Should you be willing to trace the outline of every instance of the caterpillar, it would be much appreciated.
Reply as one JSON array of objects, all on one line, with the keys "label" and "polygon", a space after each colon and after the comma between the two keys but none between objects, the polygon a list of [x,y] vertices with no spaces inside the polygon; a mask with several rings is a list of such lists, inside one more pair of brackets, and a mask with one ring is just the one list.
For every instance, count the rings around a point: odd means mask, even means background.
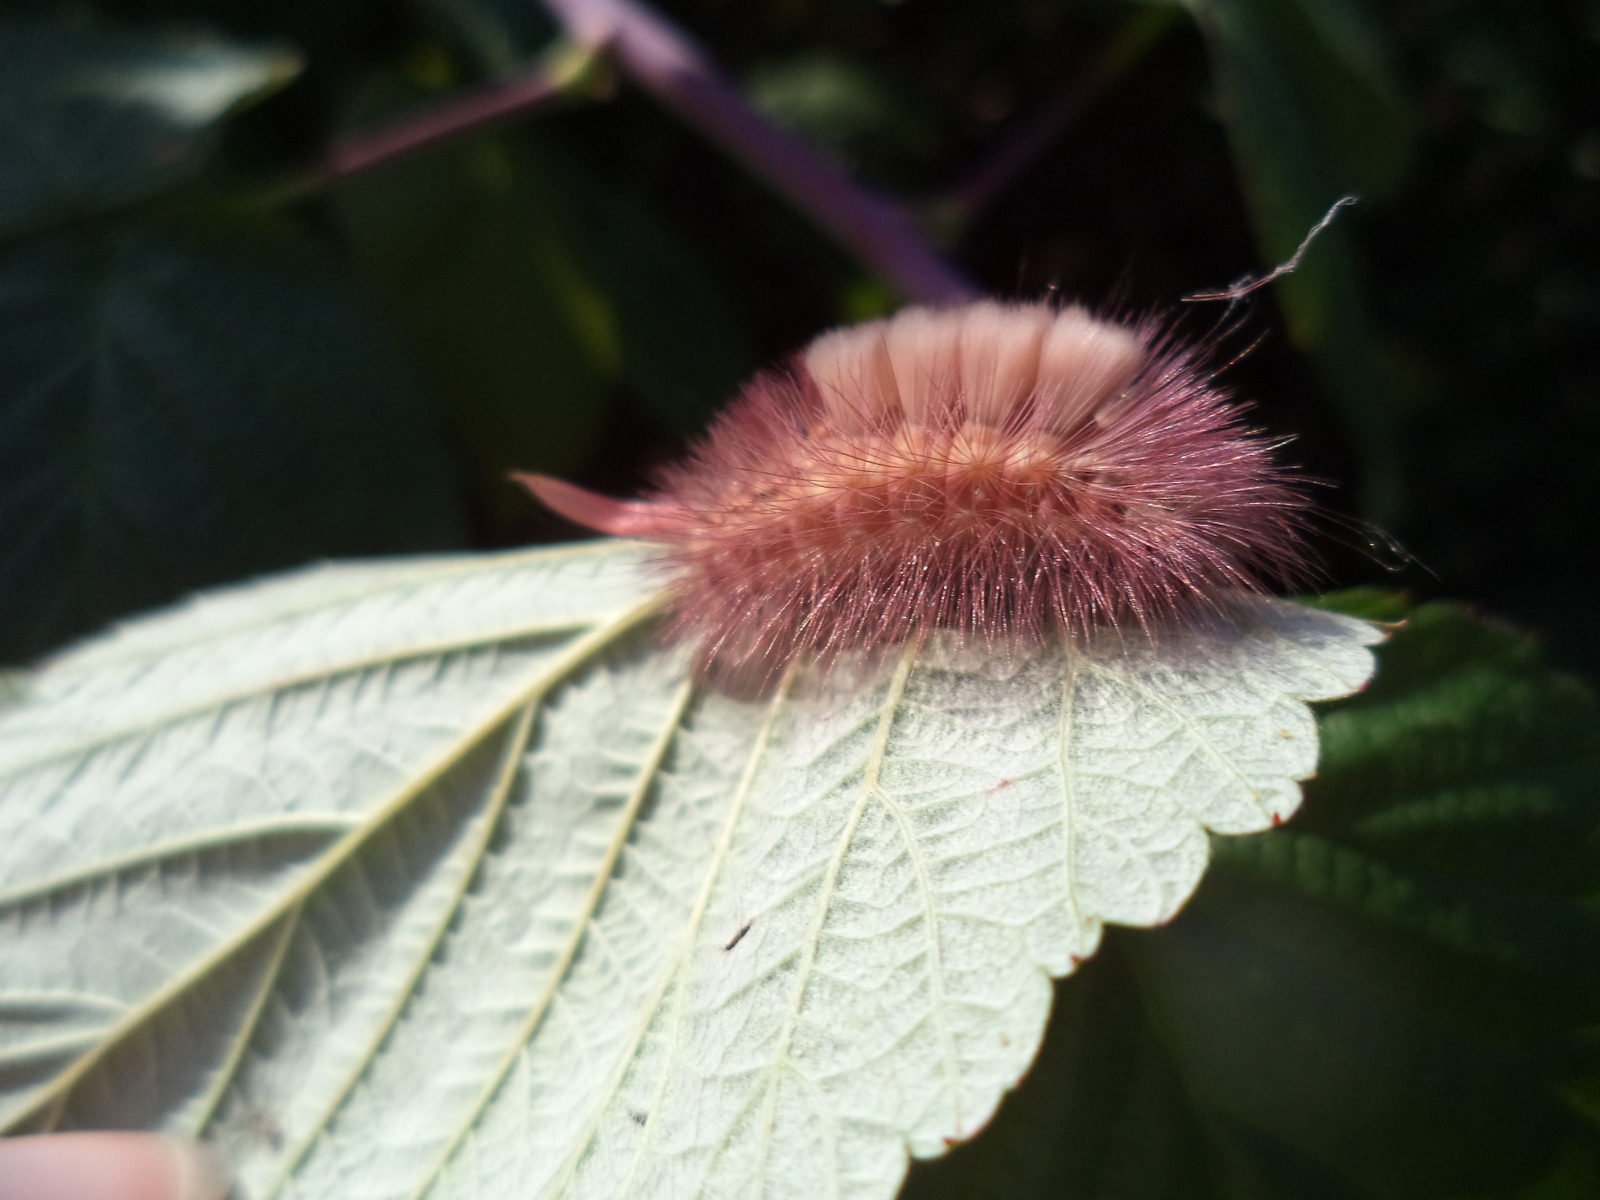
[{"label": "caterpillar", "polygon": [[752,379],[681,462],[662,471],[644,499],[618,502],[543,475],[518,476],[551,510],[598,531],[660,542],[670,590],[669,637],[694,641],[701,669],[771,674],[804,655],[827,662],[848,651],[870,650],[945,629],[986,640],[1088,635],[1107,626],[1147,630],[1216,610],[1223,596],[1294,578],[1305,569],[1305,499],[1262,435],[1204,370],[1198,353],[1145,326],[1102,320],[1078,306],[984,301],[948,308],[907,308],[888,318],[824,333],[785,366]]}]

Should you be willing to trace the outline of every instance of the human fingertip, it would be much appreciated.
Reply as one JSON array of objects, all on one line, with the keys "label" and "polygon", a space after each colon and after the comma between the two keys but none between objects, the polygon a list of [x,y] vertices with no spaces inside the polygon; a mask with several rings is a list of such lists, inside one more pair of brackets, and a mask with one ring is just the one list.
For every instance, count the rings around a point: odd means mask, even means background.
[{"label": "human fingertip", "polygon": [[113,1131],[85,1131],[0,1138],[0,1200],[224,1200],[231,1187],[231,1175],[221,1157],[210,1146],[157,1134]]},{"label": "human fingertip", "polygon": [[227,1163],[214,1147],[206,1143],[168,1138],[167,1142],[173,1158],[174,1172],[173,1200],[225,1200],[232,1188],[233,1176]]}]

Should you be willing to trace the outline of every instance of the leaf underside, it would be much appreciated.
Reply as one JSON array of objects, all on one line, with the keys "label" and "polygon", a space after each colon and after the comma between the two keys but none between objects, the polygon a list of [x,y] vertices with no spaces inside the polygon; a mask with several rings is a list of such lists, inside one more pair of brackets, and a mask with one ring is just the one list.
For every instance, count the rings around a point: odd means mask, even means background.
[{"label": "leaf underside", "polygon": [[1363,589],[1323,599],[1344,611],[1405,622],[1381,648],[1375,681],[1357,695],[1318,708],[1321,755],[1301,814],[1285,826],[1248,837],[1215,839],[1208,875],[1179,918],[1160,930],[1112,930],[1092,963],[1061,982],[1041,1055],[989,1131],[941,1161],[913,1169],[901,1200],[1017,1200],[1021,1196],[1161,1200],[1588,1200],[1600,1193],[1600,1062],[1593,1031],[1600,1026],[1600,840],[1600,704],[1582,683],[1548,668],[1535,641],[1450,602],[1416,605]]},{"label": "leaf underside", "polygon": [[700,685],[651,635],[661,600],[648,546],[610,542],[522,553],[328,566],[218,594],[119,630],[48,665],[0,722],[0,1129],[136,1127],[209,1138],[226,1152],[248,1197],[665,1196],[892,1196],[908,1165],[978,1131],[1036,1053],[1056,977],[1096,950],[1103,922],[1149,925],[1170,919],[1198,883],[1212,832],[1254,832],[1292,813],[1318,753],[1308,701],[1351,693],[1371,674],[1372,625],[1279,601],[1251,601],[1228,628],[1007,652],[939,643],[820,676],[797,671],[762,699],[734,698]]}]

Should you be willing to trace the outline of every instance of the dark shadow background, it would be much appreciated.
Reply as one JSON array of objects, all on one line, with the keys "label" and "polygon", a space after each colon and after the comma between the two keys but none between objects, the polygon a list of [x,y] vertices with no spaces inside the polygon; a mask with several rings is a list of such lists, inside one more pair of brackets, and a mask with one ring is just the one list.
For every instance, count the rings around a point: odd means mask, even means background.
[{"label": "dark shadow background", "polygon": [[[1316,365],[1292,343],[1273,291],[1258,292],[1236,311],[1177,301],[1270,265],[1242,187],[1215,50],[1183,12],[1108,0],[762,0],[682,0],[667,6],[746,81],[762,104],[927,216],[958,262],[994,294],[1031,297],[1052,291],[1119,313],[1163,313],[1237,362],[1224,376],[1313,479],[1329,520],[1322,550],[1330,586],[1379,581],[1426,596],[1462,597],[1540,632],[1563,664],[1600,671],[1595,603],[1600,505],[1600,6],[1577,0],[1398,0],[1366,9],[1411,146],[1392,187],[1339,217],[1372,335],[1402,499],[1378,512],[1361,500],[1364,447]],[[233,538],[223,574],[197,555],[138,588],[91,571],[70,587],[93,601],[8,641],[9,658],[22,661],[110,617],[225,578],[316,557],[451,543],[489,548],[575,534],[503,483],[505,467],[543,468],[610,492],[629,493],[676,452],[739,378],[836,322],[885,312],[895,300],[783,202],[625,83],[607,101],[574,106],[478,141],[479,157],[517,160],[525,184],[486,198],[463,179],[484,167],[448,150],[276,211],[374,299],[431,398],[459,476],[466,530],[282,545],[263,534],[258,556]],[[204,186],[242,189],[308,162],[338,129],[503,70],[541,47],[552,32],[534,5],[511,0],[106,1],[99,10],[128,22],[203,21],[232,35],[287,39],[306,60],[299,80],[235,118]],[[1141,19],[1159,27],[1080,103],[1078,113],[982,211],[954,221],[940,198],[1044,107],[1103,67],[1118,38]],[[576,358],[572,310],[586,303],[610,311],[613,345]],[[436,260],[396,266],[428,222],[481,232],[479,243],[433,247]],[[582,249],[576,266],[512,243],[534,228]],[[608,205],[650,226],[644,243],[590,218]],[[666,350],[644,371],[627,358],[651,339]],[[472,259],[448,290],[437,264]],[[443,177],[446,200],[417,200]],[[1296,0],[1251,1],[1288,12]]]}]

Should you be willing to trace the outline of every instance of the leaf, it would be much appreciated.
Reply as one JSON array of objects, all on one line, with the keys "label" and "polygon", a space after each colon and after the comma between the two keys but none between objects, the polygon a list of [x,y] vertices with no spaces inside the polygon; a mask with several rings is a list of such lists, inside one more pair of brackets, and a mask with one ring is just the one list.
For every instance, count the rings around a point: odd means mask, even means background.
[{"label": "leaf", "polygon": [[[1251,837],[1215,840],[1215,863],[1190,906],[1165,930],[1114,934],[1092,965],[1058,986],[1057,1014],[1035,1069],[987,1132],[936,1170],[914,1173],[904,1200],[1061,1195],[1167,1197],[1590,1197],[1600,1185],[1600,1109],[1592,1105],[1600,1070],[1591,1031],[1600,1023],[1600,845],[1600,706],[1583,686],[1548,669],[1532,644],[1451,604],[1415,607],[1379,653],[1379,674],[1365,691],[1322,710],[1323,760],[1293,824]],[[1382,598],[1367,592],[1339,597],[1339,606],[1371,612]]]},{"label": "leaf", "polygon": [[690,434],[703,430],[715,410],[756,370],[757,358],[726,297],[695,254],[659,222],[646,205],[565,163],[580,196],[596,277],[604,287],[616,325],[624,375],[652,416],[673,433]]},{"label": "leaf", "polygon": [[[539,138],[507,134],[475,137],[340,185],[332,209],[373,287],[442,398],[454,430],[479,467],[486,495],[516,514],[526,511],[526,496],[505,481],[512,468],[568,473],[582,467],[600,434],[616,383],[626,380],[655,420],[677,434],[696,433],[757,365],[729,304],[696,256],[643,206]],[[351,106],[368,116],[427,93],[379,78]]]},{"label": "leaf", "polygon": [[[1337,197],[1351,191],[1375,201],[1397,188],[1409,159],[1408,129],[1378,36],[1354,0],[1188,0],[1210,45],[1240,179],[1267,267],[1287,260]],[[1294,345],[1310,355],[1347,424],[1361,460],[1363,503],[1373,520],[1393,521],[1403,503],[1395,389],[1379,365],[1354,252],[1346,231],[1337,222],[1320,234],[1298,270],[1275,283]]]},{"label": "leaf", "polygon": [[0,20],[0,236],[61,217],[96,213],[149,197],[194,175],[215,147],[221,118],[241,101],[286,83],[300,70],[297,55],[278,43],[241,43],[189,28],[142,34],[78,21],[12,15]]},{"label": "leaf", "polygon": [[[579,249],[582,227],[570,189],[537,148],[507,135],[477,135],[345,182],[332,195],[332,211],[371,286],[442,402],[446,418],[476,469],[482,495],[506,513],[526,511],[526,497],[506,480],[513,468],[568,475],[581,467],[598,438],[620,362],[614,318]],[[352,103],[352,119],[368,120],[426,92],[376,77]]]},{"label": "leaf", "polygon": [[760,62],[747,74],[751,99],[767,115],[824,148],[848,170],[859,170],[867,159],[926,157],[936,140],[931,119],[916,94],[895,84],[869,57],[828,50],[814,49]]},{"label": "leaf", "polygon": [[30,238],[0,248],[0,524],[9,534],[0,547],[0,661],[23,661],[118,614],[176,597],[197,586],[339,554],[449,547],[459,539],[459,517],[452,470],[407,369],[363,302],[304,246],[266,226],[210,227],[133,224]]},{"label": "leaf", "polygon": [[1278,601],[1246,605],[1236,627],[1006,655],[940,643],[820,677],[802,672],[765,699],[737,699],[694,684],[679,653],[654,648],[648,626],[660,605],[649,546],[605,542],[507,555],[330,566],[218,595],[121,629],[50,664],[0,723],[0,1121],[9,1130],[133,1125],[208,1136],[227,1149],[250,1197],[720,1194],[891,1196],[907,1165],[977,1131],[1034,1057],[1050,1002],[1049,980],[1095,950],[1103,923],[1166,921],[1194,888],[1208,856],[1204,830],[1259,830],[1293,811],[1317,750],[1307,699],[1350,692],[1368,676],[1371,625]]},{"label": "leaf", "polygon": [[499,76],[525,68],[531,59],[549,48],[559,31],[555,21],[543,7],[524,3],[520,0],[421,0],[421,8],[451,36],[480,68]]}]

